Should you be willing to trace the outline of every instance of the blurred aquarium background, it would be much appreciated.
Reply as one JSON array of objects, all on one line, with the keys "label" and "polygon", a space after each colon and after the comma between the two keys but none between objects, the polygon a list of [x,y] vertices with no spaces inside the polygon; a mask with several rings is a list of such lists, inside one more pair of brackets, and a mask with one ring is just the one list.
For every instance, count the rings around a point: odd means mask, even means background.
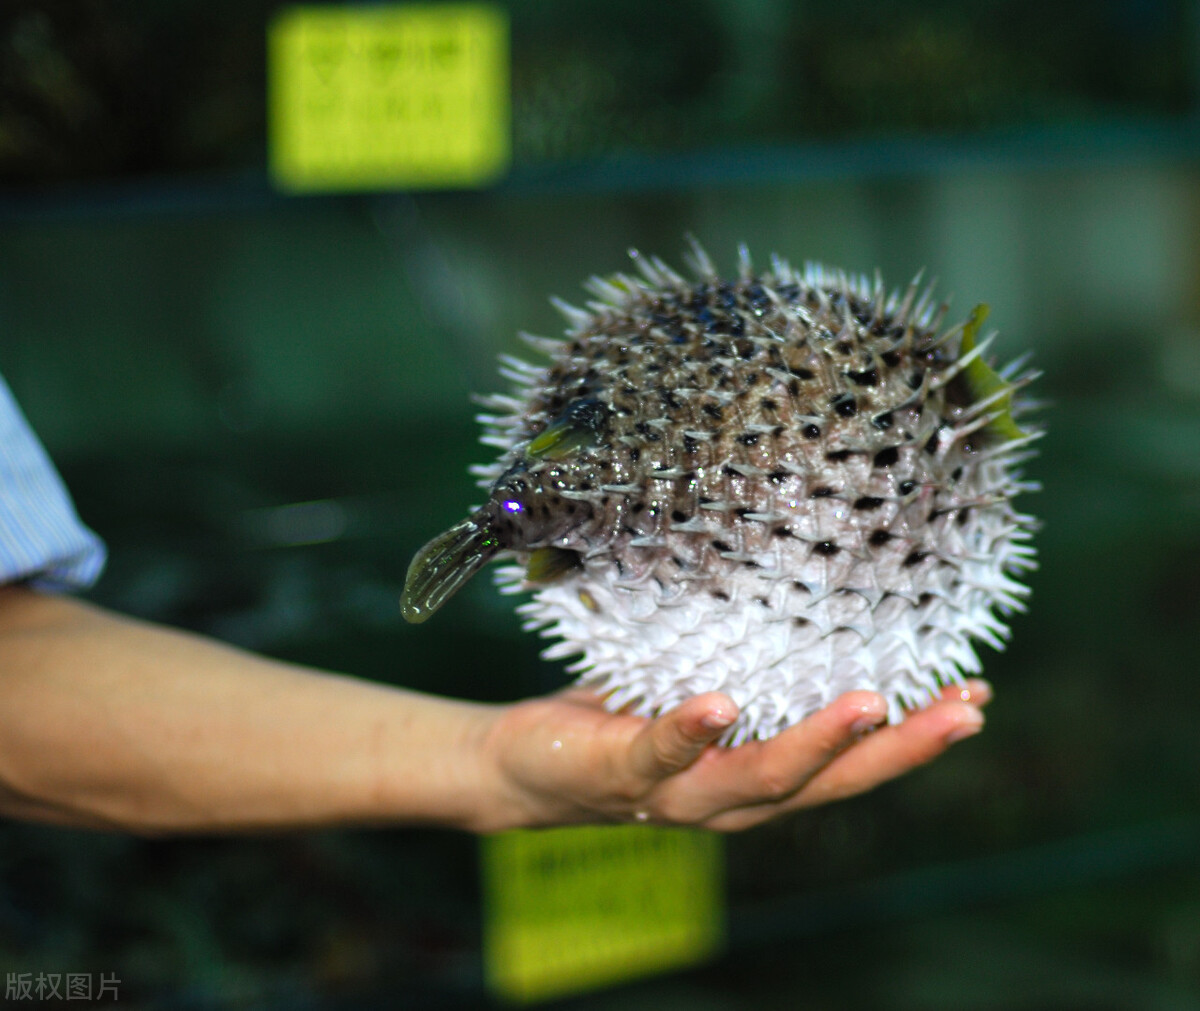
[{"label": "blurred aquarium background", "polygon": [[[479,496],[465,467],[482,459],[469,394],[501,388],[495,355],[520,349],[516,332],[562,333],[549,294],[579,301],[586,276],[625,269],[630,246],[679,262],[689,233],[729,270],[742,241],[758,256],[823,261],[903,284],[923,268],[961,316],[988,301],[1002,359],[1033,350],[1048,434],[1030,472],[1045,488],[1023,504],[1043,520],[1032,602],[1005,654],[984,653],[996,692],[985,733],[928,767],[868,795],[727,839],[725,950],[701,966],[556,1002],[570,1008],[1200,1008],[1200,4],[1186,0],[1036,3],[1031,0],[714,0],[499,3],[511,27],[512,166],[491,186],[292,197],[272,187],[267,169],[266,32],[284,5],[258,0],[7,0],[0,12],[0,368],[59,465],[85,518],[109,543],[112,561],[92,597],[103,604],[290,659],[438,692],[496,701],[551,689],[564,681],[484,577],[427,626],[404,626],[396,603],[411,552]],[[9,824],[0,826],[0,970],[117,973],[123,1004],[147,1008],[475,1007],[484,1005],[477,840],[451,833],[401,829],[155,841]]]}]

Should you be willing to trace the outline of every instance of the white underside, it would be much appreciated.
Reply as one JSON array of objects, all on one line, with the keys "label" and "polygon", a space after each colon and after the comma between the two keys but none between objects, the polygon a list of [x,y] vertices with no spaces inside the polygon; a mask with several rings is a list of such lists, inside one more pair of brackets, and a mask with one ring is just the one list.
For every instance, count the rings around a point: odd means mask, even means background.
[{"label": "white underside", "polygon": [[[652,716],[702,692],[719,691],[731,696],[741,714],[722,740],[728,745],[771,737],[850,690],[880,691],[888,700],[890,721],[900,721],[904,710],[925,706],[945,687],[981,670],[972,640],[978,639],[1000,649],[1009,631],[1002,617],[1020,608],[1027,589],[1010,576],[1033,566],[1026,517],[1016,516],[1005,501],[980,511],[968,528],[956,533],[956,565],[929,566],[917,574],[898,568],[868,589],[846,591],[845,571],[832,581],[823,559],[778,559],[775,567],[735,568],[723,586],[730,599],[724,601],[684,583],[662,587],[649,577],[634,585],[618,578],[610,559],[593,560],[577,575],[538,589],[519,609],[528,627],[558,641],[543,653],[547,660],[579,656],[568,668],[581,683],[607,695],[608,708]],[[504,567],[497,576],[506,593],[530,589],[519,566]],[[800,594],[793,585],[802,579],[812,591]]]}]

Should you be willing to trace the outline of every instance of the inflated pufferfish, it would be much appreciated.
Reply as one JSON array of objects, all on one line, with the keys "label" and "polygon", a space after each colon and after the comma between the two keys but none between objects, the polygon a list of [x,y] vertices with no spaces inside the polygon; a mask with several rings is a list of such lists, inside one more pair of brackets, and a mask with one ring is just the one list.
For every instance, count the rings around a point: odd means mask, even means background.
[{"label": "inflated pufferfish", "polygon": [[547,659],[581,655],[569,670],[606,697],[609,707],[651,716],[705,690],[725,691],[741,710],[723,743],[770,737],[851,689],[877,690],[888,698],[893,722],[980,667],[973,639],[1000,649],[1027,590],[1016,578],[1034,566],[1030,517],[1014,511],[1012,496],[1033,488],[1016,469],[1039,432],[1017,428],[1015,392],[1033,377],[1016,363],[997,374],[982,358],[989,340],[975,342],[987,307],[979,306],[965,323],[942,330],[945,312],[918,283],[889,295],[881,283],[811,265],[799,272],[780,260],[757,273],[743,247],[737,278],[722,279],[700,247],[693,248],[694,282],[657,260],[632,253],[642,275],[592,280],[585,310],[558,303],[571,324],[565,340],[525,339],[552,359],[547,367],[504,359],[515,393],[485,398],[484,441],[502,450],[496,463],[474,469],[489,494],[486,504],[417,552],[408,572],[401,608],[408,621],[422,622],[494,555],[517,560],[497,573],[504,591],[534,590],[520,609],[529,628],[560,640],[545,651]]}]

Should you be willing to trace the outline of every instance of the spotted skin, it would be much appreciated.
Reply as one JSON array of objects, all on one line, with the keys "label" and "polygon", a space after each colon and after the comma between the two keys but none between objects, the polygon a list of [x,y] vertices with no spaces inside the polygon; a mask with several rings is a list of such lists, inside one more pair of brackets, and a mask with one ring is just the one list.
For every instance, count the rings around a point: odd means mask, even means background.
[{"label": "spotted skin", "polygon": [[[744,257],[738,276],[723,279],[697,250],[698,279],[684,279],[658,260],[639,258],[643,276],[594,280],[587,309],[564,307],[573,325],[563,342],[533,341],[552,358],[546,368],[508,361],[517,392],[488,401],[496,412],[483,417],[489,441],[504,450],[494,464],[476,470],[490,495],[473,520],[491,547],[471,571],[499,552],[526,564],[525,584],[575,578],[595,605],[594,582],[652,587],[662,600],[703,595],[715,602],[773,612],[797,627],[813,619],[796,598],[838,592],[863,594],[873,610],[889,595],[917,610],[951,585],[973,511],[992,509],[1024,487],[1007,470],[980,464],[1015,454],[1031,439],[1013,420],[1014,395],[1029,377],[1005,378],[986,365],[977,335],[982,309],[960,326],[943,329],[946,310],[918,285],[891,295],[878,283],[819,268],[798,272],[779,261],[760,273]],[[1019,593],[1005,583],[996,600],[1015,607]],[[544,565],[547,549],[571,560]]]}]

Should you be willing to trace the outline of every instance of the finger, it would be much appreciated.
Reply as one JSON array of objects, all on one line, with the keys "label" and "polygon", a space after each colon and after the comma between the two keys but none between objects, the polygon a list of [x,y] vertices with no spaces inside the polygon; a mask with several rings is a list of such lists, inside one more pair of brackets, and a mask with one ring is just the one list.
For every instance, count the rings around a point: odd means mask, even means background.
[{"label": "finger", "polygon": [[[752,741],[731,749],[716,749],[703,756],[703,760],[669,786],[674,796],[668,800],[673,812],[682,819],[705,820],[730,809],[765,804],[776,805],[789,799],[857,738],[886,719],[887,703],[878,693],[859,691],[840,696],[833,703],[768,741]],[[703,777],[703,789],[699,788],[699,777]]]},{"label": "finger", "polygon": [[729,697],[719,693],[709,692],[692,698],[647,723],[632,743],[631,764],[634,773],[647,787],[686,768],[736,720],[739,710]]},{"label": "finger", "polygon": [[796,799],[800,807],[821,803],[864,792],[930,761],[955,743],[981,732],[985,719],[977,706],[960,698],[940,702],[909,715],[899,724],[882,728],[845,753],[811,781]]},{"label": "finger", "polygon": [[954,698],[910,715],[900,724],[882,728],[868,735],[834,759],[784,803],[764,803],[727,810],[707,820],[704,827],[719,831],[741,831],[787,812],[845,798],[871,789],[891,779],[896,778],[938,756],[954,743],[976,734],[983,728],[983,718],[977,706],[981,704],[976,695],[970,703]]}]

